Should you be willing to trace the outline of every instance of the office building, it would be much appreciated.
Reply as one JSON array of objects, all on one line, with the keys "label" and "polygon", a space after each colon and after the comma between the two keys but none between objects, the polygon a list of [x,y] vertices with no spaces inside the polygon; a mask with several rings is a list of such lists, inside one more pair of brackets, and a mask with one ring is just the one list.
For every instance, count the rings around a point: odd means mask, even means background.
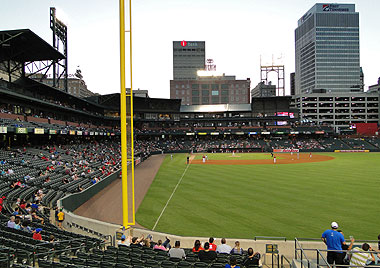
[{"label": "office building", "polygon": [[193,80],[197,79],[197,70],[204,70],[205,66],[205,41],[173,41],[173,80]]},{"label": "office building", "polygon": [[203,77],[199,76],[196,80],[170,80],[170,99],[182,99],[181,105],[214,104],[246,104],[250,103],[250,79],[242,80],[236,80],[235,76],[227,76],[224,75],[220,76],[209,76]]},{"label": "office building", "polygon": [[296,65],[295,84],[295,94],[313,93],[337,93],[362,92],[362,84],[360,76],[359,28],[359,13],[355,11],[355,4],[316,4],[298,20],[298,26],[295,31],[295,61]]},{"label": "office building", "polygon": [[276,85],[272,85],[270,81],[266,84],[263,82],[258,83],[258,85],[254,88],[251,91],[251,97],[275,97],[276,95]]}]

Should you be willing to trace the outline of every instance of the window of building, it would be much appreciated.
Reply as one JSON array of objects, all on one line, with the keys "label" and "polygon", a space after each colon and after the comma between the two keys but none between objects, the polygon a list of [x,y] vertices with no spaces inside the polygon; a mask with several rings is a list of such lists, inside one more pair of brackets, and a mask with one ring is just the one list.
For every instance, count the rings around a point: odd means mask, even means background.
[{"label": "window of building", "polygon": [[199,84],[193,84],[191,85],[192,89],[199,89]]},{"label": "window of building", "polygon": [[177,83],[175,87],[176,88],[178,88],[179,87]]},{"label": "window of building", "polygon": [[182,88],[185,88],[184,84],[183,86],[182,84]]},{"label": "window of building", "polygon": [[219,103],[219,96],[212,96],[212,104],[216,104]]},{"label": "window of building", "polygon": [[228,89],[229,87],[229,85],[227,84],[222,84],[221,87],[223,89]]},{"label": "window of building", "polygon": [[206,97],[202,97],[202,104],[209,104],[209,97],[208,96]]},{"label": "window of building", "polygon": [[228,103],[228,96],[222,96],[221,98],[221,102],[224,103]]},{"label": "window of building", "polygon": [[203,84],[201,85],[202,89],[209,89],[209,84]]},{"label": "window of building", "polygon": [[192,99],[192,103],[193,105],[198,104],[199,104],[199,97],[194,97],[193,95]]},{"label": "window of building", "polygon": [[197,90],[192,90],[192,96],[199,96],[199,91]]},{"label": "window of building", "polygon": [[212,89],[214,90],[218,90],[219,88],[219,84],[212,84]]},{"label": "window of building", "polygon": [[183,96],[185,94],[185,90],[183,88],[182,93]]},{"label": "window of building", "polygon": [[202,90],[202,96],[209,96],[209,90]]},{"label": "window of building", "polygon": [[219,96],[219,91],[217,90],[212,90],[212,96]]},{"label": "window of building", "polygon": [[225,89],[221,90],[221,95],[224,96],[228,96],[229,95],[229,91]]}]

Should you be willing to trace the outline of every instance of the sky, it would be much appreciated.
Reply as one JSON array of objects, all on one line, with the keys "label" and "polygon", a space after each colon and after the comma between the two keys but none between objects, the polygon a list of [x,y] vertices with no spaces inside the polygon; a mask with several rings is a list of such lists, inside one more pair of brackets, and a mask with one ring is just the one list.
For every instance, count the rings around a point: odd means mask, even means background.
[{"label": "sky", "polygon": [[[289,82],[290,73],[295,71],[294,46],[294,31],[297,26],[297,21],[317,2],[312,0],[197,0],[132,0],[132,46],[133,64],[132,73],[133,89],[149,90],[149,96],[155,98],[169,98],[170,88],[170,81],[173,77],[172,64],[172,41],[206,41],[206,58],[213,58],[217,71],[230,75],[235,75],[237,79],[251,78],[251,88],[260,82],[260,58],[262,64],[285,64],[285,86],[288,94],[290,90]],[[57,17],[68,25],[68,51],[69,73],[74,73],[79,66],[89,90],[101,94],[120,93],[119,48],[119,1],[113,0],[1,0],[0,30],[30,29],[52,45],[52,33],[49,26],[49,7],[57,7]],[[336,0],[332,3],[356,3],[356,10],[360,15],[360,42],[361,64],[364,72],[365,90],[371,85],[376,84],[380,73],[380,41],[378,12],[380,8],[380,0],[362,0],[346,1]],[[126,76],[126,87],[130,88],[129,61],[129,34],[126,33],[126,61],[127,65]],[[126,2],[126,14],[130,10]],[[125,16],[128,23],[130,16]]]}]

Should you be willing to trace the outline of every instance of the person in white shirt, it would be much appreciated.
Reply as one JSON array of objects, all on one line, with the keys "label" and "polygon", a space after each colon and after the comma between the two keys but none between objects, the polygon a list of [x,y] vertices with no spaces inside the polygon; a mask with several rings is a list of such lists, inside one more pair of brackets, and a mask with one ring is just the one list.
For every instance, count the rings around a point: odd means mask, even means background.
[{"label": "person in white shirt", "polygon": [[231,252],[232,248],[228,245],[226,243],[226,239],[224,238],[221,239],[221,244],[217,246],[216,252],[219,253],[225,253],[229,254]]}]

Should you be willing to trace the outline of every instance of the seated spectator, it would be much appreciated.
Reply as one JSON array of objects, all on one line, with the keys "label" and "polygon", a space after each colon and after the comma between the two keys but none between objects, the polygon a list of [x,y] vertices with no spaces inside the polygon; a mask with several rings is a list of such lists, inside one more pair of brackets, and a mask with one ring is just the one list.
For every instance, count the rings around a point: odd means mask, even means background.
[{"label": "seated spectator", "polygon": [[229,254],[231,252],[232,248],[228,245],[226,244],[226,240],[227,239],[223,238],[221,240],[221,245],[218,245],[216,251],[218,253],[224,253]]},{"label": "seated spectator", "polygon": [[34,232],[33,235],[33,239],[36,240],[40,240],[40,241],[42,240],[42,236],[41,233],[42,229],[41,228],[37,228]]},{"label": "seated spectator", "polygon": [[26,232],[31,233],[33,232],[31,228],[29,226],[29,221],[24,220],[21,225],[21,230],[25,231]]},{"label": "seated spectator", "polygon": [[229,264],[227,264],[226,263],[225,268],[239,268],[241,267],[237,265],[237,260],[235,256],[231,256],[230,259]]},{"label": "seated spectator", "polygon": [[243,260],[242,265],[242,266],[247,267],[255,267],[260,266],[260,257],[261,257],[259,252],[254,252],[252,248],[248,248],[248,256]]},{"label": "seated spectator", "polygon": [[374,262],[375,260],[375,258],[372,252],[370,253],[367,251],[372,251],[372,249],[369,244],[365,243],[364,243],[361,248],[354,248],[351,250],[351,254],[350,265],[353,266],[365,267],[370,261]]},{"label": "seated spectator", "polygon": [[20,230],[21,228],[20,223],[20,219],[18,218],[15,219],[14,229]]},{"label": "seated spectator", "polygon": [[215,251],[211,251],[210,249],[209,242],[206,242],[204,245],[204,250],[199,251],[198,256],[200,260],[200,261],[207,262],[211,262],[216,259],[217,255]]},{"label": "seated spectator", "polygon": [[235,247],[231,250],[230,254],[238,254],[242,255],[243,254],[243,250],[240,246],[240,242],[238,241],[235,242]]},{"label": "seated spectator", "polygon": [[139,238],[137,237],[132,237],[130,247],[142,247],[141,243],[140,245],[141,242],[144,238],[144,236],[143,236]]},{"label": "seated spectator", "polygon": [[153,249],[167,251],[167,248],[162,244],[162,240],[158,240],[157,244],[153,247]]},{"label": "seated spectator", "polygon": [[121,239],[122,240],[118,241],[118,246],[130,246],[131,242],[131,238],[129,235],[128,238],[124,235],[123,236],[122,234]]},{"label": "seated spectator", "polygon": [[175,243],[175,247],[170,249],[168,253],[170,257],[182,259],[185,259],[186,257],[184,249],[181,249],[180,246],[180,241],[176,241]]},{"label": "seated spectator", "polygon": [[9,221],[7,223],[7,227],[12,228],[14,228],[15,224],[15,216],[11,216]]},{"label": "seated spectator", "polygon": [[212,237],[209,238],[210,251],[216,251],[217,246],[218,245],[214,244],[214,238]]},{"label": "seated spectator", "polygon": [[204,250],[201,245],[201,244],[200,240],[196,240],[194,244],[194,246],[192,250],[192,252],[196,252],[197,253],[202,250]]}]

